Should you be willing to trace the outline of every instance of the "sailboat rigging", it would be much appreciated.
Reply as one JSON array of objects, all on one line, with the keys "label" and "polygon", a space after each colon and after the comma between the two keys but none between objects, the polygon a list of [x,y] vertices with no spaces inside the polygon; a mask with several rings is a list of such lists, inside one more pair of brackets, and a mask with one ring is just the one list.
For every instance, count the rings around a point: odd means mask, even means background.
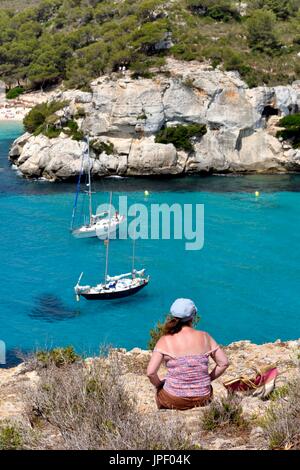
[{"label": "sailboat rigging", "polygon": [[[133,240],[133,248],[132,271],[124,274],[117,275],[112,277],[108,275],[109,258],[110,224],[109,222],[108,238],[106,244],[106,251],[105,268],[104,281],[96,286],[84,285],[86,286],[79,285],[83,276],[82,272],[74,289],[78,302],[81,296],[88,300],[109,300],[127,297],[135,294],[145,287],[146,287],[149,282],[150,277],[145,275],[145,269],[139,270],[139,271],[135,269],[135,240]],[[110,195],[110,201],[109,220],[111,220],[111,208],[112,192]]]},{"label": "sailboat rigging", "polygon": [[[90,155],[90,150],[89,139],[87,136],[86,141],[86,145],[82,155],[81,166],[77,184],[75,199],[73,209],[71,224],[71,231],[74,237],[79,238],[88,238],[92,237],[107,238],[109,227],[111,234],[116,231],[120,224],[125,221],[125,216],[119,214],[109,215],[107,211],[95,214],[93,214],[92,199],[92,184],[91,171],[92,167]],[[87,174],[87,179],[86,186],[89,190],[85,191],[88,195],[88,219],[86,223],[76,228],[74,227],[75,219],[78,203],[79,195],[81,188],[81,181],[85,170]]]}]

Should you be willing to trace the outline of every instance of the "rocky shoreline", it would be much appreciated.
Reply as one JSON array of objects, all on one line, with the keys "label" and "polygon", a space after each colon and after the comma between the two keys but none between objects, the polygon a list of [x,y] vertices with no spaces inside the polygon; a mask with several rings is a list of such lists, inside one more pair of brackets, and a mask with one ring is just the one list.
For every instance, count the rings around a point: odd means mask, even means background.
[{"label": "rocky shoreline", "polygon": [[[74,140],[63,131],[64,121],[75,120],[80,130],[93,141],[91,151],[93,176],[98,177],[115,175],[122,176],[160,176],[211,173],[277,173],[296,172],[300,170],[300,151],[294,149],[286,142],[281,142],[276,136],[280,117],[299,111],[300,105],[300,82],[285,86],[248,88],[236,72],[225,72],[203,63],[195,62],[187,63],[168,58],[166,67],[152,78],[133,79],[128,72],[101,77],[91,83],[91,92],[83,92],[78,90],[58,91],[51,99],[66,101],[67,105],[56,113],[57,122],[63,123],[60,136],[51,139],[41,134],[36,136],[26,133],[14,142],[9,157],[25,177],[42,177],[51,180],[64,180],[76,176],[80,170],[80,160],[83,149],[83,142]],[[155,138],[162,128],[190,124],[205,124],[207,131],[204,136],[193,138],[193,151],[178,150],[172,143],[156,143]]]},{"label": "rocky shoreline", "polygon": [[[213,383],[215,399],[226,395],[225,389],[221,383],[226,380],[243,375],[253,376],[255,369],[270,365],[277,365],[280,374],[276,383],[276,389],[280,390],[299,375],[299,363],[300,339],[293,341],[280,341],[258,345],[254,344],[249,341],[240,341],[229,344],[225,349],[230,361],[230,365],[225,374]],[[261,449],[266,448],[266,443],[262,438],[263,431],[259,423],[273,401],[265,400],[245,394],[241,402],[244,417],[252,424],[246,433],[229,434],[222,430],[215,432],[204,432],[199,430],[199,421],[204,409],[198,409],[182,412],[163,412],[168,413],[177,413],[184,421],[188,433],[198,440],[206,449]],[[35,387],[39,380],[39,370],[27,370],[25,363],[10,369],[0,369],[0,421],[22,422],[24,425],[31,426],[25,413],[24,390],[30,390]],[[136,348],[130,351],[123,349],[114,350],[122,367],[122,380],[131,397],[135,397],[139,413],[144,414],[162,413],[156,410],[154,391],[145,374],[151,352]],[[58,442],[54,435],[50,447],[57,448]],[[87,364],[92,363],[96,358],[86,359]],[[163,377],[165,371],[162,367],[161,376]]]}]

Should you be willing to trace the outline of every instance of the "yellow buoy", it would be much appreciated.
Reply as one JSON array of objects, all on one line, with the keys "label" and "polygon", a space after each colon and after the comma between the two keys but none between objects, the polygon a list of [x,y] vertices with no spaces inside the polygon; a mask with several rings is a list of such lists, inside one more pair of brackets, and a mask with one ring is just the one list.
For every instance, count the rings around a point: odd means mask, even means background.
[{"label": "yellow buoy", "polygon": [[258,191],[256,191],[255,194],[256,197],[259,197],[260,196],[260,192]]},{"label": "yellow buoy", "polygon": [[145,196],[149,196],[149,191],[145,190],[144,193]]}]

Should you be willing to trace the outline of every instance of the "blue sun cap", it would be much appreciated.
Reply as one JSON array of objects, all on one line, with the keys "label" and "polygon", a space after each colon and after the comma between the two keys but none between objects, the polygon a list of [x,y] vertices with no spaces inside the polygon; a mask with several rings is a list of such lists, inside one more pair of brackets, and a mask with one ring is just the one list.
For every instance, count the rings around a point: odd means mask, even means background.
[{"label": "blue sun cap", "polygon": [[170,312],[173,317],[181,319],[183,321],[188,321],[192,319],[197,313],[197,309],[193,301],[189,299],[181,298],[179,298],[175,300],[170,309]]}]

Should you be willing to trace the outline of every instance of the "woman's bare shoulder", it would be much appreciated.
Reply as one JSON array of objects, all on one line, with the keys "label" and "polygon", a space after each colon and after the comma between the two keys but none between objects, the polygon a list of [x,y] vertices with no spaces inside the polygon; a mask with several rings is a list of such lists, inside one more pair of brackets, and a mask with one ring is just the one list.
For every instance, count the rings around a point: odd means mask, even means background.
[{"label": "woman's bare shoulder", "polygon": [[216,341],[208,332],[204,331],[202,331],[203,337],[207,342],[211,349],[218,347],[218,345]]},{"label": "woman's bare shoulder", "polygon": [[212,346],[216,343],[215,341],[208,332],[202,330],[198,330],[197,332],[200,338],[204,341],[210,346]]},{"label": "woman's bare shoulder", "polygon": [[202,330],[195,330],[196,333],[203,338],[208,338],[209,336],[210,335],[206,332]]},{"label": "woman's bare shoulder", "polygon": [[166,340],[165,335],[161,337],[157,342],[155,347],[158,348],[162,348],[160,349],[164,348],[165,344],[166,346]]}]

